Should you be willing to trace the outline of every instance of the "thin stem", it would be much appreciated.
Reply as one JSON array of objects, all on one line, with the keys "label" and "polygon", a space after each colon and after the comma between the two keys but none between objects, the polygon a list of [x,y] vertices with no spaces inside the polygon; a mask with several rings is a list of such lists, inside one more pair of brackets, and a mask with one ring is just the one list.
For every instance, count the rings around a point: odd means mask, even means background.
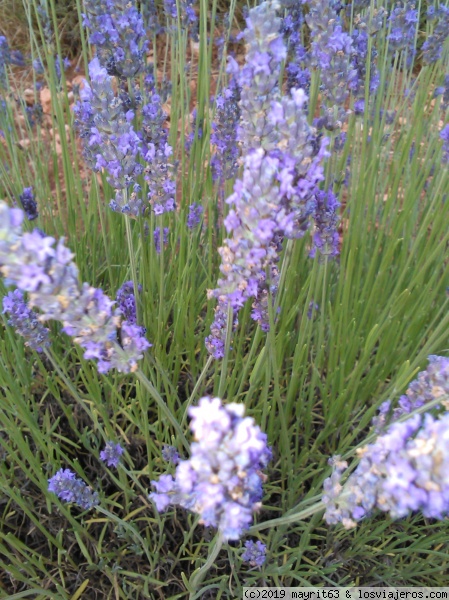
[{"label": "thin stem", "polygon": [[210,355],[199,377],[189,398],[186,405],[183,416],[181,420],[181,427],[183,427],[187,418],[188,410],[196,394],[206,375],[208,370],[214,359],[212,355]]},{"label": "thin stem", "polygon": [[231,303],[228,303],[227,320],[226,339],[224,356],[223,358],[221,371],[218,392],[218,397],[222,398],[225,390],[227,379],[228,374],[227,369],[229,357],[229,353],[231,342],[231,338],[233,326],[233,309]]},{"label": "thin stem", "polygon": [[170,422],[172,424],[185,448],[189,451],[190,447],[180,425],[175,417],[172,413],[159,393],[153,385],[147,378],[141,369],[137,369],[136,374],[137,377],[141,383],[154,399],[164,415]]},{"label": "thin stem", "polygon": [[298,512],[271,520],[253,526],[247,531],[250,535],[261,530],[282,525],[294,523],[305,519],[325,509],[325,506],[321,500],[315,504]]},{"label": "thin stem", "polygon": [[190,582],[191,588],[190,595],[190,599],[193,600],[196,590],[213,564],[221,549],[223,545],[224,541],[223,535],[220,531],[215,538],[207,559],[204,565],[192,575]]},{"label": "thin stem", "polygon": [[138,287],[137,272],[135,256],[133,246],[132,232],[131,227],[130,218],[125,215],[126,233],[127,241],[130,260],[131,276],[133,281],[134,295],[135,299],[136,311],[137,322],[139,323],[140,312]]}]

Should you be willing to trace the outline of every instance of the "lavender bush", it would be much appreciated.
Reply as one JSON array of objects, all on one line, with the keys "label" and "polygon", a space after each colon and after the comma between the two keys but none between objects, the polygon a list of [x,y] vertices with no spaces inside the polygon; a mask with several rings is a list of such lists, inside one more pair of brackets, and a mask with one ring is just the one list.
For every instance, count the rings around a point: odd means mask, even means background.
[{"label": "lavender bush", "polygon": [[266,0],[241,13],[233,2],[224,16],[219,3],[80,0],[77,5],[82,34],[81,54],[64,61],[56,2],[33,0],[22,5],[30,28],[29,47],[21,55],[0,6],[0,289],[2,296],[0,335],[0,478],[3,506],[0,528],[0,587],[8,597],[63,598],[206,598],[240,596],[244,586],[354,585],[437,586],[446,585],[448,492],[448,273],[449,162],[447,5],[407,3]]}]

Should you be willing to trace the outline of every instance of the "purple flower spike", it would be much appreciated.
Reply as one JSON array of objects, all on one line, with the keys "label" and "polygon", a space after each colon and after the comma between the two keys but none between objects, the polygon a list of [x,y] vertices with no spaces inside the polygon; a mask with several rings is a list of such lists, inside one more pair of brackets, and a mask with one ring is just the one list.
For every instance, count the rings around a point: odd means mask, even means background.
[{"label": "purple flower spike", "polygon": [[162,456],[164,460],[164,461],[172,463],[173,465],[177,465],[180,461],[180,457],[178,452],[175,447],[168,445],[164,445],[162,451]]},{"label": "purple flower spike", "polygon": [[81,479],[77,478],[74,472],[68,469],[60,469],[53,477],[48,480],[48,491],[56,494],[63,501],[76,504],[86,510],[91,508],[99,503],[99,498],[98,494],[85,484]]},{"label": "purple flower spike", "polygon": [[138,161],[138,156],[141,150],[141,141],[134,129],[129,117],[129,113],[124,99],[115,95],[112,80],[106,69],[102,67],[98,58],[94,58],[89,65],[90,85],[86,82],[74,109],[75,117],[75,125],[83,142],[84,156],[89,167],[95,171],[105,171],[110,185],[116,190],[115,199],[110,204],[111,209],[130,215],[137,216],[142,213],[142,202],[138,195],[140,188],[136,184],[136,178],[143,172],[143,167]]},{"label": "purple flower spike", "polygon": [[129,323],[123,319],[119,309],[112,310],[113,303],[103,292],[88,285],[79,283],[77,266],[72,260],[73,255],[61,239],[56,244],[55,239],[35,230],[31,233],[22,233],[23,212],[17,209],[10,208],[0,200],[0,272],[9,282],[29,293],[29,306],[38,308],[41,312],[40,320],[44,322],[51,319],[60,321],[63,325],[63,331],[85,350],[84,358],[98,360],[98,370],[103,374],[113,368],[126,373],[137,370],[137,361],[142,358],[144,351],[151,345],[143,336],[141,327]]},{"label": "purple flower spike", "polygon": [[388,400],[379,407],[379,413],[373,420],[372,424],[378,433],[383,430],[389,425],[403,416],[410,413],[416,409],[421,407],[434,400],[440,396],[449,395],[449,359],[441,356],[432,355],[428,357],[429,363],[428,368],[419,373],[417,377],[409,386],[405,394],[400,397],[396,407],[391,410],[391,400]]},{"label": "purple flower spike", "polygon": [[100,453],[100,458],[108,467],[112,467],[117,468],[124,451],[122,447],[119,443],[115,443],[111,441],[108,441],[105,446],[105,447]]},{"label": "purple flower spike", "polygon": [[43,348],[50,345],[49,339],[49,329],[44,327],[38,320],[38,315],[28,307],[23,295],[20,290],[16,290],[7,294],[3,300],[3,313],[9,313],[9,317],[8,324],[15,328],[17,333],[25,338],[25,344],[38,352],[42,352]]},{"label": "purple flower spike", "polygon": [[443,141],[443,160],[445,163],[449,163],[449,124],[447,124],[441,131],[439,136]]},{"label": "purple flower spike", "polygon": [[19,197],[21,203],[27,217],[29,221],[35,220],[38,217],[37,204],[34,196],[32,187],[25,187],[22,193]]},{"label": "purple flower spike", "polygon": [[251,523],[253,513],[259,509],[262,496],[263,475],[260,470],[266,467],[271,457],[271,451],[267,445],[267,438],[255,424],[252,418],[244,417],[244,405],[233,403],[222,407],[221,399],[205,397],[199,401],[198,406],[190,408],[189,413],[192,419],[190,425],[196,441],[191,445],[191,459],[181,461],[177,466],[174,479],[168,475],[162,475],[158,481],[152,481],[155,491],[149,496],[154,502],[158,511],[163,511],[171,504],[177,504],[199,514],[204,525],[217,527],[226,540],[238,540]]},{"label": "purple flower spike", "polygon": [[88,27],[91,32],[89,41],[96,46],[99,59],[110,75],[116,75],[126,79],[137,76],[145,68],[145,54],[148,43],[142,15],[139,13],[133,0],[84,0],[86,12],[83,16],[83,25]]},{"label": "purple flower spike", "polygon": [[193,229],[198,226],[201,220],[201,216],[204,210],[202,206],[198,203],[194,203],[189,206],[189,213],[187,221],[187,226],[189,229]]},{"label": "purple flower spike", "polygon": [[258,540],[256,542],[249,540],[244,543],[245,549],[241,556],[243,561],[249,563],[253,567],[261,567],[265,563],[266,557],[266,545]]},{"label": "purple flower spike", "polygon": [[449,453],[448,449],[449,431],[449,415],[445,414],[438,419],[429,414],[421,415],[417,414],[403,422],[396,422],[373,443],[359,450],[360,461],[356,469],[342,485],[341,480],[347,464],[336,457],[330,461],[333,466],[333,474],[324,483],[324,494],[322,500],[326,507],[324,518],[329,525],[341,522],[348,529],[356,526],[356,522],[369,515],[376,509],[386,512],[393,518],[401,518],[419,510],[425,517],[443,519],[449,512]]}]

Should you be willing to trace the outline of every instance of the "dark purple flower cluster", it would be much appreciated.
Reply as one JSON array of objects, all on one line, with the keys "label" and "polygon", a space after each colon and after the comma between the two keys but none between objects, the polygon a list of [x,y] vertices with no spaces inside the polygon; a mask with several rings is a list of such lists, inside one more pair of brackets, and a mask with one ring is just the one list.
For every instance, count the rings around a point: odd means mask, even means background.
[{"label": "dark purple flower cluster", "polygon": [[96,46],[97,54],[101,64],[110,75],[116,75],[123,78],[132,78],[142,72],[145,67],[145,54],[147,47],[146,33],[142,17],[138,11],[133,0],[83,0],[86,12],[83,16],[83,25],[88,27],[91,32],[89,41]]},{"label": "dark purple flower cluster", "polygon": [[266,559],[266,545],[258,540],[256,542],[249,540],[245,542],[245,550],[242,554],[241,557],[243,561],[249,563],[253,567],[261,567],[265,563]]},{"label": "dark purple flower cluster", "polygon": [[17,289],[8,293],[3,299],[3,313],[8,313],[8,324],[14,328],[18,334],[22,336],[25,340],[25,345],[30,347],[38,352],[42,352],[43,348],[50,345],[49,339],[49,329],[43,326],[40,322],[36,313],[29,308],[21,291]]},{"label": "dark purple flower cluster", "polygon": [[24,187],[22,194],[19,195],[20,202],[22,206],[29,221],[35,220],[38,216],[37,204],[34,196],[32,187]]},{"label": "dark purple flower cluster", "polygon": [[[160,254],[161,250],[161,229],[160,227],[156,227],[153,233],[153,235],[155,247],[157,254]],[[167,227],[163,229],[163,242],[164,246],[166,246],[168,242],[169,228]]]},{"label": "dark purple flower cluster", "polygon": [[373,420],[373,424],[377,432],[384,430],[389,425],[404,415],[409,414],[416,409],[421,407],[441,396],[449,395],[449,359],[442,356],[430,355],[427,369],[419,373],[416,380],[411,383],[405,394],[400,397],[397,405],[393,410],[391,400],[388,400],[379,407],[379,413]]},{"label": "dark purple flower cluster", "polygon": [[6,279],[7,284],[14,284],[20,289],[29,293],[29,306],[38,308],[41,312],[40,319],[44,321],[53,319],[62,322],[64,332],[69,335],[85,350],[84,359],[97,359],[99,372],[105,373],[114,368],[122,372],[129,372],[137,369],[137,361],[142,358],[144,351],[151,345],[142,335],[141,327],[123,320],[119,309],[112,310],[113,302],[100,289],[96,289],[86,284],[80,285],[78,278],[78,269],[72,259],[73,255],[61,239],[56,245],[55,239],[35,230],[30,233],[21,231],[24,215],[21,210],[8,207],[5,202],[0,202],[0,271]]},{"label": "dark purple flower cluster", "polygon": [[213,180],[222,182],[233,178],[237,172],[238,166],[238,160],[240,152],[237,140],[237,132],[240,116],[240,110],[239,106],[240,96],[240,88],[232,76],[228,85],[216,99],[216,111],[215,118],[212,124],[211,142],[216,148],[211,160],[211,167]]},{"label": "dark purple flower cluster", "polygon": [[328,191],[317,190],[316,195],[316,206],[314,216],[315,229],[312,237],[313,247],[310,253],[311,258],[315,256],[317,249],[320,254],[327,256],[337,256],[339,253],[339,236],[338,232],[339,214],[340,203],[333,192],[329,189]]},{"label": "dark purple flower cluster", "polygon": [[[125,320],[134,325],[137,321],[136,300],[134,293],[134,288],[133,281],[127,281],[118,289],[116,296],[116,301],[119,309]],[[142,290],[142,286],[138,285],[139,294]]]},{"label": "dark purple flower cluster", "polygon": [[6,69],[7,65],[11,63],[11,58],[9,46],[8,42],[5,36],[0,36],[0,87],[6,87],[7,83],[7,76]]},{"label": "dark purple flower cluster", "polygon": [[449,33],[449,7],[445,6],[441,3],[438,8],[434,6],[429,7],[427,14],[428,20],[432,20],[437,19],[437,22],[432,33],[423,44],[422,48],[424,61],[428,63],[434,63],[442,57],[443,52]]},{"label": "dark purple flower cluster", "polygon": [[443,112],[449,107],[449,74],[445,74],[443,85],[437,87],[434,92],[434,98],[441,96],[440,107]]},{"label": "dark purple flower cluster", "polygon": [[100,460],[104,462],[108,467],[112,467],[117,468],[122,456],[124,452],[123,447],[119,443],[115,443],[111,441],[108,441],[105,446],[105,447],[100,453]]},{"label": "dark purple flower cluster", "polygon": [[425,517],[441,519],[449,513],[449,415],[445,414],[438,419],[429,414],[421,415],[416,414],[403,422],[396,422],[372,444],[366,446],[358,451],[360,462],[354,471],[342,485],[341,478],[348,464],[337,457],[331,460],[334,470],[332,476],[324,482],[324,490],[323,501],[326,507],[324,518],[328,524],[342,523],[348,529],[355,526],[357,521],[369,515],[376,508],[388,513],[393,518],[402,518],[415,511],[421,511]]},{"label": "dark purple flower cluster", "polygon": [[263,493],[262,486],[264,478],[260,470],[266,467],[271,457],[271,451],[267,444],[267,438],[251,417],[244,417],[244,405],[232,403],[223,407],[220,399],[205,397],[200,400],[198,406],[189,409],[189,414],[192,418],[190,425],[196,440],[191,446],[191,458],[180,462],[176,468],[175,477],[164,475],[152,483],[155,491],[149,495],[154,502],[158,511],[163,511],[171,504],[176,504],[200,514],[203,525],[217,527],[225,540],[238,540],[251,523],[253,514],[259,508]]},{"label": "dark purple flower cluster", "polygon": [[166,17],[169,22],[172,21],[172,27],[173,31],[177,31],[178,13],[178,6],[179,8],[179,22],[182,29],[188,29],[191,35],[196,39],[198,28],[198,19],[195,10],[195,0],[164,0],[164,10]]},{"label": "dark purple flower cluster", "polygon": [[[368,44],[368,32],[365,22],[359,21],[352,34],[353,52],[351,61],[352,67],[356,72],[357,76],[352,83],[351,90],[354,95],[357,99],[355,105],[355,110],[361,114],[364,112],[365,90],[368,75],[367,70]],[[377,53],[374,47],[371,50],[369,89],[369,95],[374,94],[379,86],[380,78],[376,65],[376,59]],[[363,108],[359,109],[360,102],[363,102]]]},{"label": "dark purple flower cluster", "polygon": [[[76,117],[75,124],[84,143],[84,156],[89,167],[96,171],[105,170],[107,174],[107,180],[116,191],[115,200],[111,201],[110,206],[113,210],[137,216],[142,213],[142,202],[136,193],[141,189],[135,183],[136,178],[144,169],[137,159],[140,151],[141,142],[133,127],[134,112],[127,109],[122,99],[114,94],[112,79],[96,57],[89,65],[90,85],[86,82],[80,93],[80,101],[76,103],[74,110]],[[134,185],[132,193],[127,189]]]},{"label": "dark purple flower cluster", "polygon": [[162,457],[164,461],[171,463],[174,465],[178,464],[180,460],[180,456],[178,452],[175,447],[165,444],[162,449]]},{"label": "dark purple flower cluster", "polygon": [[448,124],[441,130],[440,135],[440,137],[443,141],[443,160],[445,163],[449,163],[449,124]]},{"label": "dark purple flower cluster", "polygon": [[391,53],[402,51],[407,53],[407,66],[411,65],[416,52],[416,47],[415,40],[418,21],[418,12],[412,2],[407,2],[403,5],[398,5],[392,10],[388,20],[391,25],[391,30],[388,36],[389,47],[388,48]]},{"label": "dark purple flower cluster", "polygon": [[176,190],[175,167],[170,159],[174,151],[168,142],[168,135],[164,125],[166,116],[162,108],[161,96],[155,92],[152,76],[147,76],[146,81],[147,102],[142,106],[142,129],[140,134],[142,141],[141,154],[146,163],[144,171],[144,177],[148,184],[148,200],[155,214],[158,215],[176,210]]},{"label": "dark purple flower cluster", "polygon": [[154,0],[146,0],[145,2],[141,2],[141,10],[144,27],[148,35],[151,39],[151,37],[163,32],[163,29],[160,23],[157,10],[156,5]]},{"label": "dark purple flower cluster", "polygon": [[317,122],[318,126],[333,130],[340,127],[346,116],[345,104],[351,90],[357,87],[358,76],[357,70],[352,63],[354,51],[353,43],[350,35],[343,31],[342,23],[333,4],[328,0],[311,0],[309,7],[309,12],[306,17],[306,21],[310,29],[311,38],[310,65],[320,72],[321,90],[327,105],[327,111]]},{"label": "dark purple flower cluster", "polygon": [[[205,338],[205,345],[207,350],[215,359],[219,359],[223,358],[225,354],[227,331],[228,309],[230,302],[226,300],[226,297],[219,299],[217,305],[214,310],[214,319],[210,328],[210,335]],[[238,325],[238,310],[233,310],[232,325],[232,329],[235,330]]]},{"label": "dark purple flower cluster", "polygon": [[187,221],[187,226],[189,229],[193,229],[197,227],[200,223],[203,212],[204,211],[203,206],[197,203],[194,203],[189,206],[189,213]]},{"label": "dark purple flower cluster", "polygon": [[304,15],[302,3],[295,0],[282,0],[282,5],[285,10],[281,31],[287,45],[288,56],[289,60],[286,66],[287,80],[287,89],[300,88],[308,92],[310,85],[310,72],[308,68],[308,54],[302,42],[301,32],[304,21]]},{"label": "dark purple flower cluster", "polygon": [[53,477],[48,480],[48,491],[54,493],[62,500],[66,502],[75,504],[85,510],[87,510],[99,504],[99,495],[89,487],[79,478],[77,478],[75,473],[68,469],[60,469]]}]

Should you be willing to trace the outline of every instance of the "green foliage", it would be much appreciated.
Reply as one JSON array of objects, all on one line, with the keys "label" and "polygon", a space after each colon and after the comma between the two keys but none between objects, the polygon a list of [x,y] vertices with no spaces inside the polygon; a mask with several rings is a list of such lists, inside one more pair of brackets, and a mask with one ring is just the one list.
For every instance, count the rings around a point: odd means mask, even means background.
[{"label": "green foliage", "polygon": [[[58,89],[51,50],[42,42],[35,1],[25,3],[22,22],[30,24],[29,48],[47,64],[46,83],[52,94],[51,139],[27,121],[9,89],[0,127],[6,134],[0,145],[0,194],[13,203],[24,186],[33,186],[41,210],[37,225],[50,235],[67,237],[83,279],[114,297],[120,284],[134,276],[143,286],[139,311],[152,345],[137,376],[112,373],[102,377],[54,323],[49,354],[33,354],[3,319],[0,334],[0,598],[135,598],[188,598],[190,576],[205,563],[215,533],[199,524],[195,516],[179,509],[159,515],[148,498],[151,481],[167,470],[160,453],[164,443],[173,444],[185,457],[186,409],[205,394],[218,394],[228,402],[240,402],[268,435],[274,454],[257,523],[293,515],[291,522],[251,531],[268,546],[268,560],[260,571],[241,564],[241,543],[224,546],[202,583],[201,599],[239,597],[245,585],[369,585],[446,585],[448,564],[448,522],[434,522],[418,516],[394,522],[381,515],[363,522],[353,532],[324,524],[320,512],[300,521],[293,516],[321,493],[322,481],[329,475],[328,458],[336,453],[352,456],[370,432],[370,422],[380,403],[389,398],[396,400],[432,354],[448,354],[448,311],[449,177],[441,162],[439,102],[431,102],[431,93],[445,69],[443,64],[422,68],[415,81],[397,63],[387,77],[384,69],[374,122],[350,116],[344,154],[333,154],[325,170],[342,202],[340,258],[309,258],[310,237],[285,243],[280,263],[281,281],[277,298],[280,312],[268,336],[255,326],[245,306],[226,361],[211,361],[203,344],[213,317],[214,302],[207,300],[207,290],[216,287],[220,257],[217,251],[227,233],[217,215],[222,196],[210,175],[211,71],[218,72],[220,86],[225,78],[224,61],[218,64],[212,49],[215,16],[220,5],[202,0],[198,61],[187,60],[188,40],[182,30],[167,37],[166,54],[156,58],[172,80],[170,141],[179,160],[179,211],[172,216],[150,217],[149,228],[170,226],[169,244],[158,255],[141,222],[127,220],[107,207],[112,192],[105,180],[86,171],[75,135],[65,76]],[[101,508],[84,513],[47,492],[47,480],[61,467],[70,468],[101,494]],[[84,31],[77,27],[80,4],[60,1],[50,5],[52,18],[61,28],[63,45],[87,59],[89,50]],[[98,457],[105,440],[121,440],[126,449],[124,463],[117,471],[107,469]],[[199,201],[205,208],[203,229],[190,232],[185,225],[188,205]],[[192,105],[197,107],[196,134],[189,158],[183,148]],[[1,10],[19,19],[18,3],[1,3]],[[319,82],[312,84],[311,106],[317,105]],[[312,319],[306,317],[311,301],[320,304]],[[343,185],[349,153],[351,157],[349,186]],[[379,113],[397,111],[390,125]],[[383,47],[379,50],[379,65],[389,61]],[[411,85],[417,94],[403,94]]]}]

